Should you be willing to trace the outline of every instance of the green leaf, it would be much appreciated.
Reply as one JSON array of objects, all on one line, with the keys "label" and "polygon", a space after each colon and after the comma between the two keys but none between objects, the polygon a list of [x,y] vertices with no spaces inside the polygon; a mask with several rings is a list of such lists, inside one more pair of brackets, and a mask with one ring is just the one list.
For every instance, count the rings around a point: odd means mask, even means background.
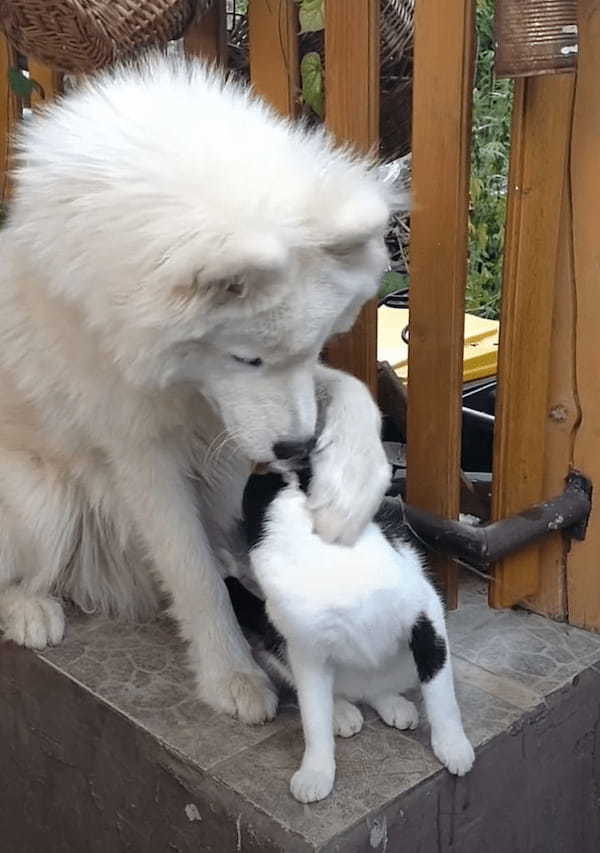
[{"label": "green leaf", "polygon": [[41,86],[35,80],[25,75],[19,68],[13,67],[8,70],[8,78],[9,86],[16,95],[21,98],[27,98],[34,91],[38,91],[43,97],[43,91]]},{"label": "green leaf", "polygon": [[387,271],[384,275],[381,282],[379,293],[380,298],[388,294],[405,288],[408,286],[409,282],[408,276],[393,271]]},{"label": "green leaf", "polygon": [[302,94],[304,102],[310,106],[319,117],[323,117],[324,98],[323,93],[323,70],[320,55],[316,52],[308,52],[302,59],[300,67],[302,86]]},{"label": "green leaf", "polygon": [[323,0],[299,0],[299,13],[300,33],[316,32],[324,29],[324,15]]}]

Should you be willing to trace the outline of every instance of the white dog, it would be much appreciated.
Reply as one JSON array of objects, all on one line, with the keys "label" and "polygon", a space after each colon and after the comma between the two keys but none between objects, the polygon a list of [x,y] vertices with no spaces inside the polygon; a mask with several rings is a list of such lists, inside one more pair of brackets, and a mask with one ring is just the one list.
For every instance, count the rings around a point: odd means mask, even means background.
[{"label": "white dog", "polygon": [[269,634],[280,632],[261,654],[266,669],[296,688],[306,743],[301,766],[291,779],[291,792],[302,803],[320,800],[331,792],[335,775],[334,733],[347,737],[359,732],[364,721],[355,701],[368,703],[386,724],[401,729],[415,729],[419,716],[415,705],[399,694],[421,683],[434,753],[452,774],[463,775],[473,766],[474,752],[464,732],[455,694],[442,602],[424,573],[421,560],[413,546],[402,538],[397,503],[388,499],[352,548],[326,542],[314,533],[312,516],[304,493],[310,481],[310,465],[298,476],[273,473],[249,478],[243,503],[251,566],[266,600],[266,611],[271,621]]},{"label": "white dog", "polygon": [[236,522],[250,463],[302,456],[313,440],[318,412],[323,421],[310,500],[317,528],[327,540],[354,541],[372,516],[388,483],[389,471],[379,439],[379,414],[367,390],[357,380],[319,364],[319,353],[330,335],[350,329],[362,304],[374,295],[386,261],[383,236],[392,201],[371,163],[335,148],[322,132],[309,132],[276,117],[263,103],[200,64],[187,65],[155,57],[140,65],[99,77],[28,123],[20,140],[15,196],[0,241],[0,620],[5,638],[36,648],[60,642],[65,628],[60,596],[71,598],[84,609],[136,616],[151,613],[158,602],[153,578],[157,577],[188,644],[200,696],[213,707],[254,723],[273,717],[277,700],[266,674],[255,664],[231,609],[222,575],[239,551]]}]

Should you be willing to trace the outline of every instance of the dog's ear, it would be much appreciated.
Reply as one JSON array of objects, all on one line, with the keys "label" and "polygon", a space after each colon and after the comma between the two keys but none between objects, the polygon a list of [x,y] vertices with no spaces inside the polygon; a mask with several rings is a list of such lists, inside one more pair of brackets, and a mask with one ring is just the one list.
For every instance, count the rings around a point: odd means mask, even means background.
[{"label": "dog's ear", "polygon": [[264,234],[247,234],[242,237],[233,236],[230,241],[232,262],[243,272],[276,273],[284,269],[288,261],[288,250],[281,239],[274,235]]},{"label": "dog's ear", "polygon": [[262,277],[276,274],[284,269],[288,260],[288,251],[284,244],[274,236],[266,234],[247,234],[242,236],[232,235],[224,242],[219,252],[208,258],[195,275],[196,288],[200,291],[204,288],[213,292],[220,291],[223,296],[244,298],[254,282],[259,282]]},{"label": "dog's ear", "polygon": [[373,173],[375,180],[337,210],[332,218],[327,236],[322,245],[324,249],[332,254],[344,255],[367,243],[369,239],[383,234],[390,216],[394,212],[410,210],[410,195],[395,174],[379,166]]},{"label": "dog's ear", "polygon": [[354,199],[348,202],[335,212],[329,227],[329,232],[322,244],[324,249],[333,254],[344,254],[366,243],[372,237],[382,233],[389,218],[389,209],[384,199],[376,196]]},{"label": "dog's ear", "polygon": [[[259,286],[265,278],[275,275],[285,268],[288,258],[288,251],[284,243],[275,236],[249,233],[241,236],[231,234],[225,239],[216,240],[202,252],[197,251],[192,255],[190,247],[186,247],[191,269],[185,276],[185,281],[182,275],[172,291],[178,302],[189,302],[197,299],[215,304],[245,298],[252,289]],[[199,254],[202,262],[194,268],[193,261],[197,260]]]},{"label": "dog's ear", "polygon": [[288,262],[288,252],[283,243],[273,236],[258,234],[235,238],[231,237],[226,243],[216,264],[206,264],[196,273],[194,287],[198,295],[204,294],[215,304],[221,304],[234,300],[244,299],[250,292],[260,288],[265,281],[283,270]]}]

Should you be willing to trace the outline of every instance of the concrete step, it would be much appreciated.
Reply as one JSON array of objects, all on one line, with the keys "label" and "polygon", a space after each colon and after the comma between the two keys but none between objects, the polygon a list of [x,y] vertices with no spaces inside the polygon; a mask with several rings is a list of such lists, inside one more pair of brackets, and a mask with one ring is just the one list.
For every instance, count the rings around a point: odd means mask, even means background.
[{"label": "concrete step", "polygon": [[462,780],[450,776],[431,754],[425,723],[413,734],[387,728],[369,712],[364,730],[353,739],[337,741],[338,769],[335,793],[322,803],[305,807],[292,799],[287,786],[303,752],[297,709],[284,703],[275,722],[255,729],[213,713],[196,700],[181,645],[168,619],[133,627],[71,612],[65,641],[59,647],[37,655],[8,643],[0,643],[0,850],[4,853],[164,853],[306,851],[434,853],[441,851],[508,853],[598,853],[600,839],[600,637],[523,612],[487,610],[482,587],[471,584],[464,590],[460,609],[448,618],[459,694],[467,733],[478,748],[475,769]]}]

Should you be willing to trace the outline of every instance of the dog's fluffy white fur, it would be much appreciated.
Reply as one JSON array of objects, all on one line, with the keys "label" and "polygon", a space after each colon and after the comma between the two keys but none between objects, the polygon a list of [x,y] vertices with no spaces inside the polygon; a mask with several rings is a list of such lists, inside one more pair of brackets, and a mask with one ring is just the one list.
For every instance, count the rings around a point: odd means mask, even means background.
[{"label": "dog's fluffy white fur", "polygon": [[399,694],[421,682],[434,753],[452,774],[463,775],[471,769],[474,751],[465,735],[455,694],[442,602],[423,572],[421,560],[412,545],[395,536],[390,543],[377,523],[371,523],[352,548],[326,542],[315,533],[307,499],[295,480],[281,487],[265,509],[262,529],[250,553],[251,566],[265,597],[268,616],[287,643],[278,656],[265,652],[266,666],[296,685],[305,739],[305,751],[301,766],[291,779],[291,792],[303,803],[321,799],[331,792],[335,775],[334,733],[348,737],[361,730],[363,718],[355,702],[364,701],[373,707],[384,722],[399,729],[415,728],[419,719],[415,705]]},{"label": "dog's fluffy white fur", "polygon": [[318,414],[323,418],[310,504],[318,530],[329,540],[353,541],[365,526],[387,485],[389,472],[378,438],[379,414],[366,389],[358,381],[321,365],[317,357],[328,337],[351,327],[361,305],[374,294],[387,259],[382,237],[392,202],[371,163],[334,147],[322,132],[308,132],[275,116],[265,105],[205,66],[156,58],[99,77],[27,123],[18,144],[15,194],[0,243],[0,624],[7,639],[38,648],[61,640],[64,625],[60,596],[73,598],[84,610],[143,616],[156,608],[155,577],[172,602],[172,611],[188,644],[201,696],[215,708],[257,723],[274,715],[276,698],[267,678],[254,662],[232,612],[221,576],[238,557],[235,522],[250,461],[270,462],[276,441],[306,442],[313,435]]}]

